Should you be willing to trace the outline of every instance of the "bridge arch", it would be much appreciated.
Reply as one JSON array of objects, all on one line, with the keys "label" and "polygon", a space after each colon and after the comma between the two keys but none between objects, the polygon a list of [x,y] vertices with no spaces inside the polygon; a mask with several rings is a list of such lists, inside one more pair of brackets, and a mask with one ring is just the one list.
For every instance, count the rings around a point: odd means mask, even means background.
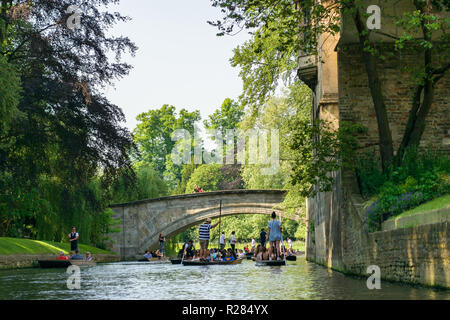
[{"label": "bridge arch", "polygon": [[274,211],[282,214],[279,204],[283,201],[286,194],[285,190],[230,190],[170,196],[112,205],[110,207],[114,213],[113,218],[121,222],[116,226],[122,230],[117,233],[111,233],[108,237],[112,240],[109,249],[120,255],[122,259],[133,259],[140,255],[147,248],[156,248],[158,244],[158,237],[160,232],[169,237],[173,236],[191,227],[201,223],[207,218],[213,219],[220,216],[220,203],[222,203],[221,210],[223,216],[246,214],[270,214]]}]

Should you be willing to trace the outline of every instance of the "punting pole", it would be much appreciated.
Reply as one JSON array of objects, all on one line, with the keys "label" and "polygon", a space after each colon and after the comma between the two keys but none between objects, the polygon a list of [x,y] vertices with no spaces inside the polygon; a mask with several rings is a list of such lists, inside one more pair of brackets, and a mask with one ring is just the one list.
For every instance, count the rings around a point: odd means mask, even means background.
[{"label": "punting pole", "polygon": [[[285,260],[285,254],[284,247],[283,238],[282,231],[280,232],[281,234],[281,243],[283,255],[283,259]],[[282,221],[282,216],[280,211],[280,225]]]},{"label": "punting pole", "polygon": [[219,207],[219,244],[218,248],[220,249],[220,245],[221,229],[221,218],[222,204],[222,200],[220,200]]}]

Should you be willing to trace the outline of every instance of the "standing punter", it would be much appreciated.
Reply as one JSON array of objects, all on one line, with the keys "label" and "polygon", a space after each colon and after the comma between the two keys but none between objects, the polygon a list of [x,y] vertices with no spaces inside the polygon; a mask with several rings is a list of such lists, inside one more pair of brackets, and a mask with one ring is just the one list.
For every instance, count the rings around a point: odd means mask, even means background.
[{"label": "standing punter", "polygon": [[200,250],[200,257],[204,260],[206,260],[207,256],[209,256],[208,243],[209,245],[210,235],[210,229],[214,228],[218,225],[219,225],[220,221],[214,225],[211,225],[211,219],[207,218],[204,224],[200,225],[199,230],[199,240],[201,249]]},{"label": "standing punter", "polygon": [[222,232],[222,235],[220,237],[220,242],[219,240],[220,246],[220,250],[223,250],[225,247],[225,232]]},{"label": "standing punter", "polygon": [[78,241],[79,235],[76,231],[76,227],[74,226],[72,227],[72,231],[69,235],[68,233],[69,240],[71,243],[71,251],[75,251],[78,250]]},{"label": "standing punter", "polygon": [[280,221],[276,219],[276,213],[272,211],[272,219],[268,224],[268,233],[267,237],[270,242],[269,253],[269,260],[272,260],[272,254],[274,254],[274,250],[277,257],[277,260],[281,260],[281,255],[280,242],[282,238],[282,228],[281,223]]}]

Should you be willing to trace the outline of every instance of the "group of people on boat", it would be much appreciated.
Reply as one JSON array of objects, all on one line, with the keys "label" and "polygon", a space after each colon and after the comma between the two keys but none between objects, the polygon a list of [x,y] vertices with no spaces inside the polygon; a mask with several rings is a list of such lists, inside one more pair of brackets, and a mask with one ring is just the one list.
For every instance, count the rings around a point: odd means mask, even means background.
[{"label": "group of people on boat", "polygon": [[65,251],[61,251],[58,257],[57,256],[57,260],[80,260],[89,261],[93,260],[93,258],[90,252],[86,252],[84,256],[81,254],[80,253],[78,249],[74,250],[76,251],[71,251],[69,255],[67,257],[64,252]]},{"label": "group of people on boat", "polygon": [[91,253],[87,251],[84,256],[80,253],[78,246],[79,233],[77,233],[76,228],[74,225],[72,228],[72,232],[68,234],[68,237],[71,247],[69,255],[65,255],[64,251],[60,251],[60,252],[59,256],[55,259],[60,260],[80,260],[89,261],[93,260]]},{"label": "group of people on boat", "polygon": [[188,242],[188,246],[186,250],[182,249],[178,252],[178,257],[185,260],[198,261],[205,261],[209,262],[216,261],[233,261],[241,257],[235,252],[233,252],[231,248],[225,249],[213,248],[208,250],[206,257],[200,254],[200,250],[196,250],[195,247],[191,246],[192,240]]},{"label": "group of people on boat", "polygon": [[[237,239],[234,230],[231,235],[229,242],[231,248],[225,251],[225,234],[223,231],[219,240],[219,248],[208,250],[210,235],[210,230],[218,226],[220,221],[212,226],[211,219],[207,218],[205,222],[199,227],[199,235],[200,251],[196,252],[192,239],[180,250],[179,255],[184,257],[184,259],[197,259],[201,261],[214,261],[217,259],[224,259],[228,261],[245,257],[249,253],[253,253],[254,258],[258,260],[282,260],[288,255],[294,254],[292,247],[292,241],[288,238],[289,251],[283,246],[283,251],[280,245],[282,240],[282,227],[281,223],[277,218],[276,213],[272,211],[271,219],[268,224],[268,233],[262,228],[260,235],[260,243],[256,248],[256,240],[252,237],[251,246],[251,251],[247,246],[242,250],[236,250],[235,246],[237,242]],[[270,246],[266,250],[266,242],[269,242]]]},{"label": "group of people on boat", "polygon": [[[251,244],[251,249],[247,246],[242,250],[236,250],[235,246],[237,242],[236,233],[232,232],[229,240],[230,248],[225,249],[225,245],[226,241],[225,232],[222,232],[219,241],[219,248],[208,249],[210,238],[210,230],[218,226],[221,222],[215,224],[211,224],[211,219],[207,218],[204,223],[199,226],[199,239],[200,249],[196,250],[193,240],[189,240],[178,253],[178,257],[181,259],[207,262],[214,261],[233,261],[237,259],[245,258],[248,254],[252,255],[254,260],[284,260],[287,255],[294,255],[291,239],[287,239],[289,250],[285,247],[281,248],[282,236],[282,227],[281,223],[277,218],[276,213],[272,211],[271,219],[268,224],[267,233],[263,227],[260,233],[260,242],[257,246],[256,240],[252,237]],[[159,235],[160,249],[153,252],[147,250],[143,259],[160,258],[164,257],[164,247],[165,237],[161,234]],[[269,248],[266,248],[266,242],[269,242]]]}]

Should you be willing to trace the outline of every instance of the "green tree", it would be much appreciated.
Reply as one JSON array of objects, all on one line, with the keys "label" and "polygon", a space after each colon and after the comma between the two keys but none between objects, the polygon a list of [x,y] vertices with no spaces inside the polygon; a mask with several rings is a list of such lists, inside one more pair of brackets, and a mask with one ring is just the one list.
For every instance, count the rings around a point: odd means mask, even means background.
[{"label": "green tree", "polygon": [[117,203],[121,203],[160,197],[168,194],[168,189],[166,183],[154,169],[149,166],[142,165],[135,168],[136,176],[136,181],[129,181],[127,175],[125,175],[119,178],[111,187],[112,198],[112,202]]},{"label": "green tree", "polygon": [[222,104],[220,109],[217,109],[213,114],[209,115],[208,119],[204,121],[205,128],[210,129],[214,129],[219,130],[224,137],[227,129],[236,129],[242,118],[244,114],[243,106],[232,100],[233,99],[226,98]]},{"label": "green tree", "polygon": [[[127,174],[133,180],[130,153],[134,147],[130,132],[120,125],[125,120],[121,109],[107,100],[101,89],[126,75],[132,67],[121,59],[122,55],[128,52],[133,55],[137,48],[127,37],[109,37],[109,30],[115,23],[129,20],[119,13],[108,12],[104,7],[115,0],[97,1],[9,1],[0,1],[0,101],[1,106],[0,155],[0,235],[25,236],[50,240],[62,240],[72,225],[76,224],[83,235],[81,242],[101,244],[109,226],[111,212],[107,210],[108,194],[104,189],[119,175]],[[78,29],[69,29],[66,23],[70,15],[66,11],[69,5],[76,5],[82,10],[81,23]],[[6,118],[8,126],[2,125]],[[18,87],[22,88],[20,97]]]},{"label": "green tree", "polygon": [[[141,161],[152,166],[163,176],[167,168],[168,155],[170,155],[176,143],[172,138],[174,131],[178,129],[184,129],[189,131],[193,136],[195,122],[200,120],[200,115],[199,111],[189,112],[182,108],[177,116],[174,106],[164,105],[159,109],[150,110],[137,116],[139,122],[133,132],[135,141],[139,149],[141,157]],[[174,176],[174,179],[179,180],[181,177],[181,167],[176,168],[171,164],[171,171]]]},{"label": "green tree", "polygon": [[[394,161],[397,165],[402,162],[406,149],[419,145],[424,130],[426,118],[433,102],[435,86],[450,69],[449,50],[450,38],[448,32],[450,21],[441,14],[450,10],[450,3],[445,0],[410,0],[412,10],[406,9],[394,19],[396,25],[402,27],[403,33],[400,38],[395,38],[395,45],[383,51],[378,48],[377,42],[373,40],[376,33],[386,36],[376,30],[369,30],[363,20],[366,15],[362,12],[366,5],[363,1],[343,0],[320,2],[316,1],[266,0],[247,1],[233,0],[212,0],[212,6],[221,8],[223,19],[210,23],[219,29],[218,35],[231,34],[238,30],[247,29],[252,30],[253,38],[243,46],[236,49],[233,64],[241,66],[241,75],[244,81],[243,101],[248,105],[255,107],[266,101],[275,90],[280,79],[294,79],[299,54],[317,55],[319,50],[319,36],[325,33],[334,35],[340,32],[342,17],[349,17],[357,31],[356,35],[360,44],[360,51],[365,63],[365,70],[367,74],[379,132],[379,149],[383,169],[387,170]],[[383,92],[377,62],[388,54],[392,55],[405,51],[424,52],[423,59],[416,64],[416,76],[408,122],[395,160],[394,151]]]},{"label": "green tree", "polygon": [[186,186],[185,193],[192,193],[195,185],[199,185],[205,191],[217,191],[222,177],[221,170],[221,165],[215,164],[205,164],[197,167],[192,174]]},{"label": "green tree", "polygon": [[19,112],[17,108],[20,99],[21,85],[20,79],[17,73],[12,65],[7,62],[6,58],[0,55],[0,137],[3,132],[7,130],[12,119]]}]

